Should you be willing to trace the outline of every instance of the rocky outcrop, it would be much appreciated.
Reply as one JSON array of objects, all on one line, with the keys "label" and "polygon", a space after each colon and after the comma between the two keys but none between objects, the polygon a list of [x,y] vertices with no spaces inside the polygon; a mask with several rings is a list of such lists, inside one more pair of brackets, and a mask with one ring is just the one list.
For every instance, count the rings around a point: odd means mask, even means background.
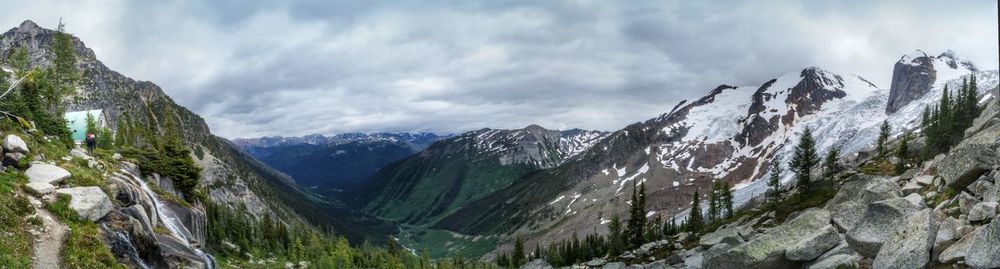
[{"label": "rocky outcrop", "polygon": [[75,187],[55,190],[59,194],[69,195],[70,199],[69,208],[75,210],[79,218],[92,221],[96,221],[103,217],[114,209],[114,206],[106,194],[98,187]]},{"label": "rocky outcrop", "polygon": [[995,218],[990,224],[983,226],[973,234],[968,236],[972,238],[965,254],[965,264],[974,268],[995,268],[1000,267],[1000,218]]},{"label": "rocky outcrop", "polygon": [[11,134],[6,136],[3,141],[3,146],[4,152],[13,153],[18,153],[25,154],[30,152],[28,147],[26,143],[19,136]]},{"label": "rocky outcrop", "polygon": [[852,230],[861,219],[868,204],[888,199],[900,197],[901,192],[899,186],[885,178],[856,175],[849,181],[843,184],[834,198],[827,202],[825,208],[830,211],[833,224],[842,232]]},{"label": "rocky outcrop", "polygon": [[797,263],[786,259],[785,254],[788,249],[803,241],[813,239],[825,231],[829,231],[830,213],[826,210],[813,208],[801,213],[800,215],[784,224],[756,237],[751,240],[717,256],[709,258],[704,264],[705,268],[785,268],[793,266]]},{"label": "rocky outcrop", "polygon": [[552,269],[553,267],[548,263],[544,260],[540,259],[535,259],[519,267],[519,269]]},{"label": "rocky outcrop", "polygon": [[932,209],[925,209],[906,219],[904,225],[897,226],[893,230],[885,244],[880,248],[874,260],[873,267],[877,269],[888,268],[923,268],[928,264],[931,255],[930,251],[934,243],[939,226],[933,215]]},{"label": "rocky outcrop", "polygon": [[839,234],[834,226],[826,226],[820,231],[801,241],[800,241],[789,247],[785,253],[786,258],[793,261],[810,261],[815,259],[829,250],[837,246],[841,239]]},{"label": "rocky outcrop", "polygon": [[910,102],[919,98],[930,91],[932,85],[936,79],[936,72],[933,63],[932,58],[922,51],[918,51],[905,55],[894,65],[889,97],[886,109],[886,113],[893,113]]},{"label": "rocky outcrop", "polygon": [[938,173],[944,180],[949,188],[959,190],[963,190],[975,180],[998,165],[1000,165],[1000,155],[994,150],[990,148],[972,144],[962,143],[954,149],[938,164]]}]

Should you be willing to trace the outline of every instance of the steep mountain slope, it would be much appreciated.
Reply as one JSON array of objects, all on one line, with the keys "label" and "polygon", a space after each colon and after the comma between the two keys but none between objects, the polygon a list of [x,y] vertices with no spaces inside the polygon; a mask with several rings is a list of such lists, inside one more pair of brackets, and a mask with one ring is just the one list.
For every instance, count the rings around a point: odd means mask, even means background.
[{"label": "steep mountain slope", "polygon": [[267,137],[248,139],[234,139],[233,143],[239,146],[259,160],[292,177],[298,185],[312,188],[319,192],[355,187],[361,183],[384,166],[407,157],[425,148],[434,142],[447,137],[429,133],[376,133],[372,134],[348,133],[330,136],[314,135],[299,137]]},{"label": "steep mountain slope", "polygon": [[[73,44],[77,57],[77,65],[82,77],[75,93],[65,100],[68,110],[102,109],[107,113],[109,125],[115,130],[125,114],[138,124],[164,128],[165,117],[172,117],[177,124],[186,145],[198,153],[195,160],[203,169],[200,185],[207,187],[211,201],[235,208],[243,208],[253,215],[272,214],[297,218],[301,216],[315,223],[332,223],[346,235],[361,239],[368,231],[380,228],[378,224],[352,225],[347,218],[333,219],[325,205],[318,203],[311,194],[298,188],[288,177],[255,160],[227,140],[213,135],[201,117],[177,104],[156,85],[150,82],[134,80],[108,68],[97,59],[93,51],[85,46],[83,42],[74,37]],[[42,28],[30,20],[0,35],[0,58],[6,59],[18,48],[26,48],[28,55],[30,68],[51,66],[54,55],[51,49],[56,31]]]},{"label": "steep mountain slope", "polygon": [[[628,200],[621,194],[631,192],[632,183],[645,183],[649,199],[647,203],[650,217],[683,214],[692,201],[691,192],[701,188],[703,195],[711,182],[719,180],[736,184],[735,201],[738,205],[764,190],[766,185],[758,179],[764,175],[771,159],[776,156],[790,156],[790,143],[807,127],[814,130],[821,155],[834,146],[841,147],[844,157],[870,146],[875,140],[878,124],[887,119],[894,127],[897,134],[918,124],[923,107],[939,96],[945,82],[950,82],[952,90],[962,82],[955,79],[976,69],[950,52],[929,60],[947,60],[960,63],[935,65],[937,77],[929,92],[914,99],[890,116],[885,114],[889,92],[879,89],[859,76],[842,76],[817,68],[786,74],[761,85],[746,87],[719,86],[706,96],[686,105],[682,102],[674,111],[642,123],[636,123],[612,134],[575,159],[563,165],[518,179],[511,186],[472,203],[436,223],[434,227],[469,234],[523,234],[530,244],[561,239],[576,233],[606,232],[606,224],[613,215],[625,216]],[[981,91],[995,87],[997,72],[977,72]]]},{"label": "steep mountain slope", "polygon": [[515,179],[540,169],[551,168],[571,159],[597,141],[604,137],[605,133],[597,131],[573,130],[564,131],[548,130],[536,125],[532,125],[523,129],[509,130],[482,129],[437,142],[418,154],[387,166],[375,175],[358,191],[351,195],[353,203],[371,213],[385,218],[413,224],[428,223],[461,207],[467,202],[475,200],[507,186]]}]

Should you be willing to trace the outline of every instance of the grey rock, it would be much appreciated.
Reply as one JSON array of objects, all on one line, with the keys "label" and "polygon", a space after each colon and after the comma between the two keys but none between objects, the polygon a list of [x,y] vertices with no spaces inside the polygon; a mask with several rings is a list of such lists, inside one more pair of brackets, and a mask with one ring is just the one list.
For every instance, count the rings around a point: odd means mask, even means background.
[{"label": "grey rock", "polygon": [[963,190],[974,181],[1000,163],[1000,155],[995,151],[987,147],[976,145],[963,143],[958,146],[939,163],[938,168],[939,175],[944,179],[948,187],[957,190]]},{"label": "grey rock", "polygon": [[1000,267],[1000,218],[996,218],[987,225],[984,225],[973,234],[970,234],[971,240],[970,244],[965,256],[965,264],[973,268],[996,268]]},{"label": "grey rock", "polygon": [[997,212],[998,202],[982,202],[984,203],[979,203],[973,206],[968,215],[968,220],[972,222],[976,222],[988,220],[996,216]]},{"label": "grey rock", "polygon": [[984,192],[982,196],[984,202],[1000,202],[1000,184],[991,184],[991,188],[984,190]]},{"label": "grey rock", "polygon": [[703,254],[702,253],[698,253],[698,254],[693,255],[685,259],[683,264],[688,268],[703,268],[704,261],[705,259]]},{"label": "grey rock", "polygon": [[956,219],[949,216],[938,216],[942,219],[939,222],[939,228],[931,251],[933,260],[937,260],[941,253],[943,251],[956,242],[960,237],[958,230],[962,225],[961,222]]},{"label": "grey rock", "polygon": [[824,207],[830,211],[833,223],[842,233],[851,230],[861,218],[867,205],[874,202],[900,197],[901,192],[898,186],[890,181],[883,178],[873,177],[855,176],[852,180],[843,184],[837,194]]},{"label": "grey rock", "polygon": [[704,258],[709,258],[714,257],[727,251],[733,247],[730,244],[726,243],[720,243],[715,245],[714,245],[707,250],[703,253]]},{"label": "grey rock", "polygon": [[24,153],[16,152],[10,152],[3,154],[2,163],[5,166],[12,166],[20,168],[27,168],[25,167],[21,167],[21,160],[24,159],[25,155]]},{"label": "grey rock", "polygon": [[25,171],[25,175],[29,178],[29,182],[38,182],[52,184],[54,185],[71,176],[70,172],[60,167],[51,164],[35,162]]},{"label": "grey rock", "polygon": [[602,269],[625,269],[626,265],[624,263],[620,262],[610,262],[612,263],[608,263],[603,266]]},{"label": "grey rock", "polygon": [[10,134],[4,138],[3,144],[3,148],[5,152],[29,153],[30,151],[27,145],[23,139],[16,135]]},{"label": "grey rock", "polygon": [[51,193],[55,190],[54,186],[50,184],[42,182],[30,182],[24,185],[28,190],[30,192],[37,195],[42,196]]},{"label": "grey rock", "polygon": [[901,189],[903,195],[907,195],[916,193],[920,192],[923,187],[915,182],[907,182]]},{"label": "grey rock", "polygon": [[552,269],[553,267],[548,263],[542,259],[535,259],[519,267],[521,269]]},{"label": "grey rock", "polygon": [[942,263],[952,263],[964,259],[973,241],[975,240],[973,235],[983,228],[981,227],[968,235],[963,237],[939,254],[938,261]]},{"label": "grey rock", "polygon": [[921,208],[926,207],[925,203],[924,202],[924,198],[918,193],[912,193],[903,198],[912,204]]},{"label": "grey rock", "polygon": [[877,269],[890,268],[922,268],[927,265],[931,257],[930,251],[934,243],[939,226],[934,217],[933,211],[929,209],[924,209],[907,218],[905,224],[895,227],[889,237],[879,251],[874,260],[873,268]]},{"label": "grey rock", "polygon": [[829,210],[813,208],[806,210],[791,220],[766,232],[743,244],[735,247],[719,255],[705,260],[705,268],[784,268],[795,265],[797,263],[785,259],[785,253],[789,246],[812,237],[824,228],[829,226],[830,218]]},{"label": "grey rock", "polygon": [[143,229],[152,231],[154,227],[146,211],[140,204],[135,204],[130,206],[122,208],[121,211],[122,213],[131,217],[139,221],[143,228]]},{"label": "grey rock", "polygon": [[971,210],[974,205],[979,203],[980,201],[969,193],[963,191],[958,195],[959,207],[962,214],[968,214]]},{"label": "grey rock", "polygon": [[833,226],[828,225],[820,230],[820,231],[788,247],[785,253],[785,257],[789,260],[796,261],[810,261],[815,259],[831,249],[837,246],[841,239],[839,234]]},{"label": "grey rock", "polygon": [[631,264],[626,267],[626,269],[644,269],[646,268],[642,265],[638,264]]},{"label": "grey rock", "polygon": [[79,148],[75,148],[70,150],[70,156],[83,159],[86,160],[93,160],[93,156],[92,158],[87,152],[82,149]]},{"label": "grey rock", "polygon": [[607,261],[601,258],[596,258],[589,261],[585,264],[585,265],[589,267],[600,267],[608,263],[607,262]]},{"label": "grey rock", "polygon": [[850,268],[860,268],[860,263],[863,258],[860,254],[839,254],[823,258],[821,258],[816,261],[809,263],[804,266],[805,269],[827,269]]},{"label": "grey rock", "polygon": [[920,185],[925,186],[932,185],[934,182],[934,176],[926,175],[920,175],[922,176],[917,176],[913,178],[913,182],[915,182]]},{"label": "grey rock", "polygon": [[61,194],[70,195],[70,200],[69,207],[77,212],[79,218],[95,221],[103,217],[113,210],[114,206],[106,194],[98,187],[80,187],[60,189],[55,192]]},{"label": "grey rock", "polygon": [[[983,197],[986,193],[994,188],[994,184],[986,180],[977,180],[970,184],[967,188],[972,194],[978,197]],[[983,175],[984,178],[988,175]]]},{"label": "grey rock", "polygon": [[645,269],[665,269],[672,268],[665,261],[661,260],[659,261],[655,261],[651,263],[647,264],[642,267]]},{"label": "grey rock", "polygon": [[866,257],[875,257],[882,245],[887,239],[896,226],[903,224],[908,216],[916,212],[918,208],[902,198],[896,198],[869,204],[865,210],[861,219],[854,228],[848,232],[846,237],[847,241],[854,250]]},{"label": "grey rock", "polygon": [[890,89],[889,97],[885,113],[890,114],[895,112],[912,101],[924,96],[931,88],[936,79],[936,72],[931,57],[921,51],[917,51],[923,56],[909,59],[900,59],[894,66]]},{"label": "grey rock", "polygon": [[744,241],[739,234],[738,229],[734,228],[729,228],[727,229],[720,229],[702,236],[699,241],[699,245],[706,248],[721,243],[727,243],[730,245],[738,245],[743,243]]}]

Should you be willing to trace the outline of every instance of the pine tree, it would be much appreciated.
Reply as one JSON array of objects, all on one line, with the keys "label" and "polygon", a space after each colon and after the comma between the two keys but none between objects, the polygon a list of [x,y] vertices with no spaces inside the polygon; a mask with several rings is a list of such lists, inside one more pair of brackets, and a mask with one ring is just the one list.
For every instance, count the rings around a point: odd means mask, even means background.
[{"label": "pine tree", "polygon": [[811,179],[810,170],[818,163],[819,159],[816,152],[815,146],[815,142],[812,137],[811,130],[807,127],[801,136],[798,144],[795,148],[793,158],[790,165],[792,172],[796,174],[797,185],[800,195],[809,193],[810,191]]},{"label": "pine tree", "polygon": [[781,191],[781,176],[782,170],[780,165],[781,161],[781,156],[775,156],[771,163],[770,176],[768,181],[768,185],[769,189],[767,193],[768,201],[773,204],[780,197]]},{"label": "pine tree", "polygon": [[886,148],[886,144],[890,136],[891,128],[887,121],[883,121],[882,125],[880,127],[880,131],[877,142],[877,147],[876,151],[879,158],[883,158],[886,156],[887,152]]},{"label": "pine tree", "polygon": [[700,198],[698,190],[695,190],[692,204],[687,224],[688,231],[690,231],[693,233],[699,233],[701,230],[704,224],[702,212],[700,206]]},{"label": "pine tree", "polygon": [[708,219],[708,223],[715,222],[718,218],[720,205],[719,207],[718,183],[713,181],[711,192],[710,190],[709,197]]},{"label": "pine tree", "polygon": [[731,187],[728,182],[720,184],[722,193],[721,198],[721,203],[725,210],[725,218],[731,218],[734,214],[733,195],[732,197]]},{"label": "pine tree", "polygon": [[895,169],[897,174],[901,174],[907,170],[910,158],[909,155],[909,146],[910,134],[906,133],[901,137],[900,142],[895,152],[895,156],[898,160]]},{"label": "pine tree", "polygon": [[622,228],[620,219],[618,215],[614,215],[611,220],[608,226],[609,232],[608,236],[609,248],[608,254],[612,256],[616,256],[622,253],[625,249],[625,247]]},{"label": "pine tree", "polygon": [[518,267],[526,263],[526,255],[524,247],[524,241],[522,236],[518,236],[515,241],[514,249],[511,257],[512,261],[512,265],[514,265],[514,267]]},{"label": "pine tree", "polygon": [[824,178],[829,179],[827,180],[832,180],[838,169],[837,161],[839,156],[839,147],[833,147],[828,153],[825,158],[823,168]]},{"label": "pine tree", "polygon": [[645,207],[645,188],[644,184],[637,186],[634,183],[633,188],[632,200],[630,214],[630,218],[628,222],[627,232],[628,242],[630,247],[637,247],[643,243],[644,224],[646,224]]}]

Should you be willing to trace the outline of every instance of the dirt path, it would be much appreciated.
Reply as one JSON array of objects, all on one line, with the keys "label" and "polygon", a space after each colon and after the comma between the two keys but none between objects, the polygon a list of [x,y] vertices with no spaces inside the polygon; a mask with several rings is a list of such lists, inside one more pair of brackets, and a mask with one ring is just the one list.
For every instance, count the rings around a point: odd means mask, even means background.
[{"label": "dirt path", "polygon": [[68,232],[68,227],[64,224],[60,222],[57,218],[41,205],[42,203],[35,198],[31,197],[32,201],[37,213],[43,224],[39,231],[35,232],[36,238],[34,246],[34,259],[32,268],[46,269],[51,268],[59,268],[60,251],[64,240]]}]

